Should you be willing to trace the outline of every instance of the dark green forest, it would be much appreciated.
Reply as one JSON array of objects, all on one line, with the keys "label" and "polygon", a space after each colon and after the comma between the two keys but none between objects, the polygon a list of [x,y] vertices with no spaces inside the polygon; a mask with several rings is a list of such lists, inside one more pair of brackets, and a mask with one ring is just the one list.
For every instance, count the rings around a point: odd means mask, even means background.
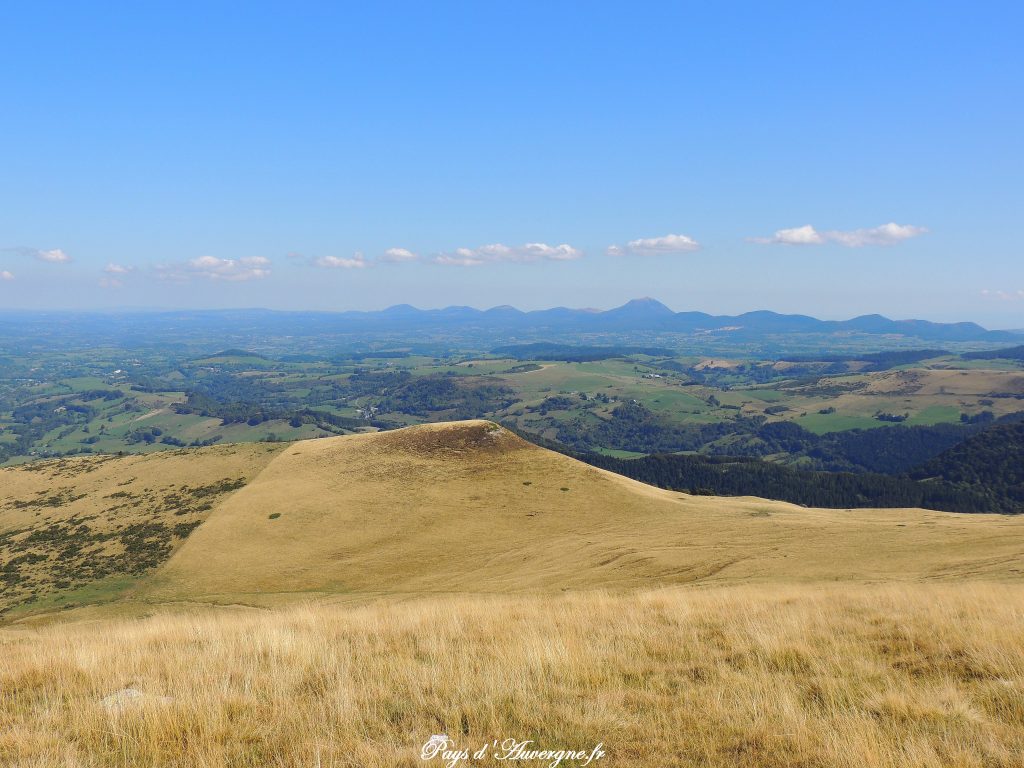
[{"label": "dark green forest", "polygon": [[[591,453],[578,456],[589,463],[655,486],[698,494],[758,496],[812,506],[839,508],[876,507],[920,507],[942,511],[1024,513],[1024,421],[992,425],[905,473],[891,474],[810,471],[752,458],[667,454],[657,454],[635,459],[622,459]],[[893,432],[893,428],[870,432]]]}]

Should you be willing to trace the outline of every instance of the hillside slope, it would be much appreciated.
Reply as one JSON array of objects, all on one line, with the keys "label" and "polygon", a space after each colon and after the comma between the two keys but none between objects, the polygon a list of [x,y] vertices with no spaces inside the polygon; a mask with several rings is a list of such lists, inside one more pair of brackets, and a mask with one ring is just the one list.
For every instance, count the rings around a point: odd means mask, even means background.
[{"label": "hillside slope", "polygon": [[145,600],[273,603],[303,595],[332,594],[360,597],[448,592],[552,591],[704,582],[942,580],[972,577],[1019,580],[1024,576],[1024,519],[985,515],[968,517],[917,510],[817,510],[757,499],[698,497],[656,489],[531,445],[490,422],[474,421],[418,426],[396,431],[298,442],[283,451],[249,484],[223,501],[138,595]]}]

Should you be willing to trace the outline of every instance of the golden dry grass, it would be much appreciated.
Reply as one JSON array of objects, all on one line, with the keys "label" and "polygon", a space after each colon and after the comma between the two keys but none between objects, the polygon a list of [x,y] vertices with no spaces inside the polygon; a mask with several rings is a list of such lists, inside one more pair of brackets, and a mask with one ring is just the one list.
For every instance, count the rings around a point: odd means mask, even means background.
[{"label": "golden dry grass", "polygon": [[895,394],[984,396],[994,392],[1014,394],[1024,394],[1024,376],[1020,372],[992,370],[938,370],[913,369],[904,371],[890,371],[872,377],[865,391],[874,394]]},{"label": "golden dry grass", "polygon": [[[1019,767],[1024,747],[1024,587],[978,583],[969,585],[677,588],[632,594],[592,592],[567,596],[430,598],[357,607],[306,605],[276,611],[230,610],[6,631],[0,634],[0,761],[3,765],[75,768],[79,766],[438,766],[419,759],[418,749],[433,733],[446,733],[462,748],[509,737],[532,740],[541,748],[588,749],[601,741],[608,755],[593,765],[866,768]],[[117,710],[103,706],[102,697],[131,686],[146,696]]]}]

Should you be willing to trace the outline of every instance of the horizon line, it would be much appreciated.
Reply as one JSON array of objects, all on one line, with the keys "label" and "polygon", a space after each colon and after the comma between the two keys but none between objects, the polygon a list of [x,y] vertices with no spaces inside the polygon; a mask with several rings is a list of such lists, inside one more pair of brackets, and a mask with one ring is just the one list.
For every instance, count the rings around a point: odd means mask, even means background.
[{"label": "horizon line", "polygon": [[990,328],[972,320],[937,321],[918,318],[894,318],[878,312],[869,312],[841,319],[826,319],[800,312],[780,312],[769,309],[754,309],[735,314],[714,313],[701,310],[674,310],[659,300],[648,297],[639,297],[610,308],[578,307],[559,305],[539,309],[523,310],[509,304],[500,304],[485,308],[456,304],[439,307],[421,308],[409,303],[399,303],[376,309],[279,309],[258,306],[236,307],[138,307],[129,306],[100,308],[0,308],[0,316],[9,315],[108,315],[255,312],[286,314],[328,314],[332,315],[355,314],[378,314],[397,309],[407,309],[422,313],[466,310],[483,314],[494,310],[507,309],[526,315],[558,310],[586,313],[603,314],[646,302],[663,307],[674,316],[685,314],[700,314],[715,318],[737,318],[753,314],[765,313],[785,317],[802,317],[824,322],[846,322],[866,318],[879,318],[892,322],[924,322],[942,325],[973,324],[987,331],[1024,332],[1024,328]]}]

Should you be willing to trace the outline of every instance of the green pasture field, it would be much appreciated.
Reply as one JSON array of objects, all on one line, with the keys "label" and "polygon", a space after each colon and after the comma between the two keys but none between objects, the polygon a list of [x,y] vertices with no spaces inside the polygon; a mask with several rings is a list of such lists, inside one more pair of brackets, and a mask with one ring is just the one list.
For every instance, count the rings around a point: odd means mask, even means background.
[{"label": "green pasture field", "polygon": [[838,413],[824,414],[814,412],[794,419],[795,422],[805,429],[816,434],[822,434],[853,429],[868,429],[887,425],[869,416],[850,415]]}]

